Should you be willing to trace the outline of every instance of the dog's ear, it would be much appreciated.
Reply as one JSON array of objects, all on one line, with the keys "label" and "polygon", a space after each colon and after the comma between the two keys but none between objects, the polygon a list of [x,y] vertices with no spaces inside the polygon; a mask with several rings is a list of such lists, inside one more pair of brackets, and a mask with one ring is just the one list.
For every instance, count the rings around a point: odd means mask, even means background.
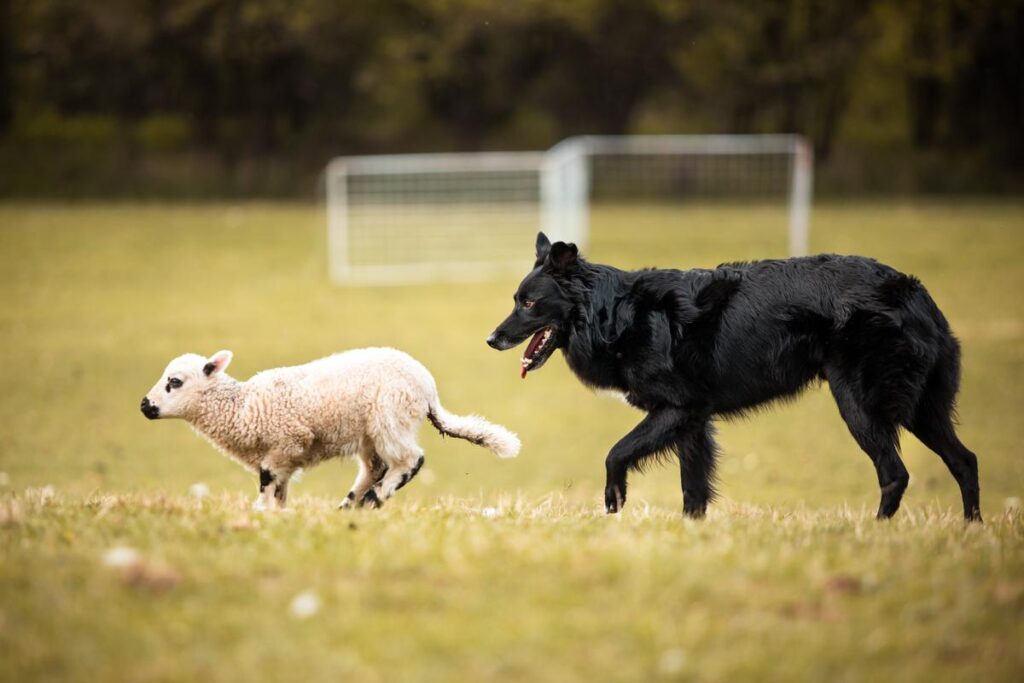
[{"label": "dog's ear", "polygon": [[543,232],[539,232],[536,241],[536,256],[535,267],[540,266],[545,260],[551,248],[551,244],[548,238]]},{"label": "dog's ear", "polygon": [[559,272],[564,272],[577,262],[578,254],[577,246],[573,243],[567,243],[559,241],[551,245],[550,251],[548,255],[547,262],[554,271]]}]

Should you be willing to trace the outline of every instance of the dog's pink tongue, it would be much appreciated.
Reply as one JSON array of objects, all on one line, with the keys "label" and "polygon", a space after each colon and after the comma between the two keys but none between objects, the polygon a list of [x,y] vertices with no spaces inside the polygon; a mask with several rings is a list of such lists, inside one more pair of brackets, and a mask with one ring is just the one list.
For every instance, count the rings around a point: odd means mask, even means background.
[{"label": "dog's pink tongue", "polygon": [[[529,343],[523,356],[524,361],[531,359],[541,342],[545,330],[543,329],[535,334]],[[521,367],[521,378],[526,379],[528,368],[524,363]]]}]

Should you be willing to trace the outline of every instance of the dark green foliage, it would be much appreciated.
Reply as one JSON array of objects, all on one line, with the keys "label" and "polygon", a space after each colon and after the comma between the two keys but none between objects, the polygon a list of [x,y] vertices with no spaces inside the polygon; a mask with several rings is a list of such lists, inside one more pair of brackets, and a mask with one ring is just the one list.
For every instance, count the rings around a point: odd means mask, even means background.
[{"label": "dark green foliage", "polygon": [[819,187],[826,190],[1019,190],[1024,182],[1024,0],[794,0],[675,2],[664,0],[579,0],[571,2],[460,0],[245,0],[119,0],[89,3],[79,0],[0,0],[0,195],[63,194],[158,194],[163,195],[312,194],[318,173],[329,156],[346,153],[504,148],[542,149],[569,135],[590,133],[799,132],[813,140],[820,164]]}]

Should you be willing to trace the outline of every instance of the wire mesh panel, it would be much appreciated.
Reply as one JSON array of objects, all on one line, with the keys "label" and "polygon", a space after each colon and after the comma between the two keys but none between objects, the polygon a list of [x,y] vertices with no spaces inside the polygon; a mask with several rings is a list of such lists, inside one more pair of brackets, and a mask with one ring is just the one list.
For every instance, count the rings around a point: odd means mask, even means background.
[{"label": "wire mesh panel", "polygon": [[[559,177],[545,184],[545,206],[573,206],[582,195],[584,207],[544,211],[546,228],[585,235],[590,233],[590,216],[596,206],[634,207],[660,205],[666,211],[675,211],[681,224],[698,216],[723,215],[705,210],[711,207],[740,209],[758,207],[763,217],[766,207],[773,207],[778,219],[779,234],[788,233],[788,250],[791,255],[807,254],[812,165],[811,149],[801,137],[789,135],[699,135],[691,136],[590,136],[571,138],[557,145],[548,155],[558,163],[549,163],[550,173]],[[710,222],[706,229],[713,230],[716,226]]]},{"label": "wire mesh panel", "polygon": [[434,279],[473,279],[491,272],[522,269],[529,264],[529,246],[540,223],[540,183],[543,153],[485,153],[475,154],[406,155],[335,159],[327,171],[331,278],[338,281],[387,283]]},{"label": "wire mesh panel", "polygon": [[[766,204],[778,218],[778,227],[765,228],[780,236],[788,229],[790,255],[807,253],[812,158],[809,146],[798,136],[593,136],[570,138],[545,153],[501,153],[402,155],[339,158],[328,166],[329,261],[332,279],[341,282],[399,283],[418,280],[473,279],[500,272],[522,273],[529,264],[529,247],[539,226],[552,238],[575,242],[584,250],[587,246],[594,206],[618,206],[616,230],[641,231],[643,223],[654,224],[651,213],[629,215],[629,207],[669,205],[672,217],[664,210],[653,217],[688,228],[691,235],[745,220],[742,208],[756,206],[758,223],[772,226],[761,206]],[[666,238],[663,228],[657,238]]]}]

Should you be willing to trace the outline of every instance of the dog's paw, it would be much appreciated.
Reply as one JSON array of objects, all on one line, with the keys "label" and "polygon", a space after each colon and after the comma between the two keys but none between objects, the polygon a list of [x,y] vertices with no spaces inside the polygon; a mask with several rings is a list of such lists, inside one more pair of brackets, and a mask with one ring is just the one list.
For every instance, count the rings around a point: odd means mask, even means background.
[{"label": "dog's paw", "polygon": [[353,491],[350,491],[347,495],[341,502],[338,506],[338,509],[343,510],[352,508],[355,503],[355,495]]},{"label": "dog's paw", "polygon": [[611,514],[618,513],[622,508],[626,500],[625,489],[615,484],[609,484],[605,490],[605,499],[606,513]]}]

